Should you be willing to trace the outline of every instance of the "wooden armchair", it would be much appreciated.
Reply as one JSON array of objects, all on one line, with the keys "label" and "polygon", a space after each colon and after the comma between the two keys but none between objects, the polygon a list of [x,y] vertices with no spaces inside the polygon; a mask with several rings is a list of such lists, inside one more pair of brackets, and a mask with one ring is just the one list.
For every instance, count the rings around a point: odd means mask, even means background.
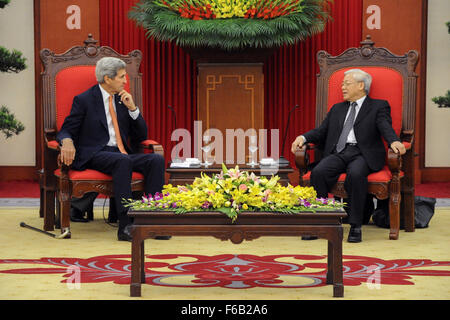
[{"label": "wooden armchair", "polygon": [[[47,49],[41,50],[40,55],[44,68],[42,75],[42,113],[44,137],[43,146],[44,157],[43,168],[40,173],[41,209],[44,219],[44,230],[53,230],[55,225],[55,196],[57,196],[57,213],[60,218],[61,233],[66,233],[66,238],[70,238],[70,202],[72,197],[81,197],[88,192],[96,192],[112,197],[112,177],[94,170],[77,171],[59,163],[59,153],[60,147],[55,138],[71,108],[74,96],[83,92],[97,83],[95,75],[95,65],[98,60],[104,57],[117,57],[126,62],[128,81],[125,89],[130,91],[134,98],[136,105],[142,106],[142,91],[141,76],[139,68],[142,57],[141,51],[135,50],[126,55],[121,55],[109,47],[95,45],[97,41],[90,35],[84,42],[84,46],[76,46],[61,54],[56,54]],[[153,140],[146,140],[138,143],[134,147],[142,152],[156,152],[163,155],[163,147]],[[143,175],[133,171],[132,180],[132,191],[143,191],[144,186]]]},{"label": "wooden armchair", "polygon": [[[388,49],[375,47],[368,35],[359,48],[349,48],[338,56],[332,56],[324,51],[318,51],[317,56],[320,72],[318,76],[316,98],[316,127],[322,122],[331,106],[342,101],[341,84],[345,71],[354,68],[359,68],[371,74],[373,79],[369,97],[387,100],[391,107],[391,113],[394,129],[407,149],[406,154],[400,157],[385,145],[387,150],[386,166],[381,170],[368,176],[368,192],[380,200],[389,199],[390,228],[389,239],[398,239],[400,226],[400,212],[404,220],[406,232],[414,232],[414,153],[413,149],[415,116],[416,80],[417,76],[414,71],[418,60],[418,53],[412,50],[403,56],[394,55]],[[314,156],[315,161],[320,160],[320,150],[308,144],[296,153],[295,161],[300,174],[300,185],[310,185],[310,173],[308,169],[310,156]],[[341,174],[331,193],[338,197],[347,198],[344,186],[345,174]]]}]

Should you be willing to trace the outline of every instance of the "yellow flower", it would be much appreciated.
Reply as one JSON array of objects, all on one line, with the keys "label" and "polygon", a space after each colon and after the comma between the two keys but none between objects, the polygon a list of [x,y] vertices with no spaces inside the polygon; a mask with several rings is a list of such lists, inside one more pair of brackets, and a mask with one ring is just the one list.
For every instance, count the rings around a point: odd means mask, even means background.
[{"label": "yellow flower", "polygon": [[254,185],[249,188],[249,193],[254,196],[255,195],[260,195],[262,192],[261,187],[260,189],[259,185]]},{"label": "yellow flower", "polygon": [[213,193],[215,194],[210,194],[208,198],[208,201],[211,202],[214,208],[219,208],[224,206],[225,202],[225,198],[223,194],[221,193]]}]

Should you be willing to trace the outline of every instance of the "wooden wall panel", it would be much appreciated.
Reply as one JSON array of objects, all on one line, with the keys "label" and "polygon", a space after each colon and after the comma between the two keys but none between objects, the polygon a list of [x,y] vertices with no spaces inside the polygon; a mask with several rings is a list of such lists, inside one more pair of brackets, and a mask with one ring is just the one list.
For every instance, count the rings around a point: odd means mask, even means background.
[{"label": "wooden wall panel", "polygon": [[[226,143],[231,143],[226,138],[226,129],[243,129],[244,132],[253,128],[258,133],[259,129],[264,129],[264,86],[263,63],[251,63],[247,64],[237,63],[218,64],[212,63],[198,63],[198,109],[197,113],[199,121],[202,121],[202,126],[203,132],[209,129],[217,129],[222,132],[223,142],[223,151],[224,159],[235,159],[233,163],[237,163],[236,151],[233,157],[226,154]],[[245,153],[248,154],[248,139],[245,140]],[[240,142],[234,142],[235,146]],[[245,155],[245,161],[249,160]]]},{"label": "wooden wall panel", "polygon": [[424,125],[425,99],[425,81],[426,49],[425,45],[426,33],[426,0],[363,0],[363,15],[362,32],[364,38],[369,33],[377,47],[385,47],[395,54],[402,55],[406,53],[410,50],[417,50],[420,56],[416,71],[419,76],[417,80],[416,111],[415,136],[415,152],[419,155],[416,159],[416,183],[421,183],[421,174],[424,167],[425,152],[424,149],[424,135],[425,129]]},{"label": "wooden wall panel", "polygon": [[40,48],[47,48],[57,53],[62,53],[73,46],[82,44],[87,37],[88,32],[93,34],[94,39],[99,39],[99,0],[79,0],[75,1],[71,0],[40,0],[40,20],[39,18],[41,36],[40,43]]}]

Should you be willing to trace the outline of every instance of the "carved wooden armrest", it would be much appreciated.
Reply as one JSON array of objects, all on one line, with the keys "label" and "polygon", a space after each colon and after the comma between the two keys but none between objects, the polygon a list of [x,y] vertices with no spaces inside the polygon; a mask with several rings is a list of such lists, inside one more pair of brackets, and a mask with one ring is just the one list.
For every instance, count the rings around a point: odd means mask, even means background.
[{"label": "carved wooden armrest", "polygon": [[140,152],[144,152],[144,150],[150,150],[155,153],[159,154],[162,156],[164,156],[164,150],[162,146],[157,142],[153,140],[149,140],[149,139],[140,142]]},{"label": "carved wooden armrest", "polygon": [[307,167],[309,163],[309,159],[307,151],[307,145],[303,145],[300,149],[299,147],[295,153],[295,159],[296,167],[300,170],[307,170]]},{"label": "carved wooden armrest", "polygon": [[406,142],[407,143],[412,144],[414,139],[414,130],[403,130],[400,135],[400,138],[402,142]]},{"label": "carved wooden armrest", "polygon": [[308,166],[310,161],[309,158],[308,150],[312,150],[316,148],[316,145],[312,143],[306,143],[300,148],[295,152],[295,162],[298,169],[305,172],[305,174],[308,170]]},{"label": "carved wooden armrest", "polygon": [[396,153],[390,148],[388,148],[388,166],[390,170],[393,174],[396,173],[398,174],[401,168],[402,162],[402,157],[401,155]]}]

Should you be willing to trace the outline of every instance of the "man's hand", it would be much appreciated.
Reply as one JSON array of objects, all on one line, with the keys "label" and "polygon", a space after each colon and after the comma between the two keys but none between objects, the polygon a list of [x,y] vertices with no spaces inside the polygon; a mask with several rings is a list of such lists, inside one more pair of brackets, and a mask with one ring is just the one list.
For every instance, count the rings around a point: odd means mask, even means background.
[{"label": "man's hand", "polygon": [[291,152],[295,154],[295,152],[303,146],[305,142],[305,140],[303,136],[298,136],[292,144],[291,151]]},{"label": "man's hand", "polygon": [[133,100],[132,95],[125,90],[123,90],[117,94],[119,95],[121,100],[127,108],[131,111],[135,111],[137,107],[135,105]]},{"label": "man's hand", "polygon": [[390,146],[391,149],[396,153],[402,155],[406,153],[406,150],[404,145],[399,141],[394,141]]},{"label": "man's hand", "polygon": [[61,162],[65,164],[66,165],[71,165],[75,157],[75,154],[76,150],[73,143],[72,139],[68,138],[66,138],[62,140],[62,145],[61,149],[60,158]]}]

